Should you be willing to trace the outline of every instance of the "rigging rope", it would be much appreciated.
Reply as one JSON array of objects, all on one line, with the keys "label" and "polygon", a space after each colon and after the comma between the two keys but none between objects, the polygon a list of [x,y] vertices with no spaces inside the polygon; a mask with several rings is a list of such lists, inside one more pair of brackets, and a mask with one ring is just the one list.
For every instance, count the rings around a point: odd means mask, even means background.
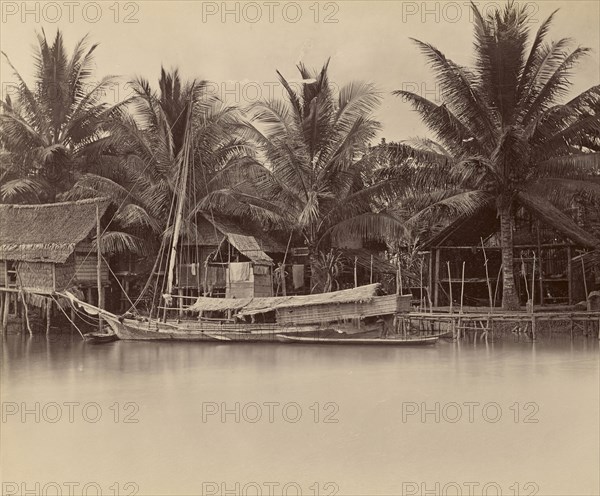
[{"label": "rigging rope", "polygon": [[[144,173],[149,167],[151,162],[159,151],[157,149],[148,160],[148,161],[136,180],[134,182],[112,216],[104,229],[101,234],[101,236],[105,234],[114,219],[119,211],[125,203],[128,198],[131,194],[134,188]],[[80,267],[84,264],[89,257],[92,251],[91,248],[78,268],[76,265],[76,270],[69,280],[65,287],[69,287],[74,278],[76,277]],[[169,126],[170,133],[174,127],[177,123],[182,115],[185,107],[179,114],[171,126]],[[97,239],[97,243],[101,242]],[[97,249],[100,250],[101,246]]]}]

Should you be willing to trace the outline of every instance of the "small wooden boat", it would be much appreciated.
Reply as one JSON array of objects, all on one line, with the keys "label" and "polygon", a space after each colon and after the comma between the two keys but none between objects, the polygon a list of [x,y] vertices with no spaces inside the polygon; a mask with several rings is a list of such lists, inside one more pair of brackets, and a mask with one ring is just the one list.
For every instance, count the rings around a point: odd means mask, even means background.
[{"label": "small wooden boat", "polygon": [[99,344],[111,342],[115,341],[119,339],[117,334],[113,333],[101,332],[91,332],[93,333],[88,333],[84,335],[85,340],[92,343]]},{"label": "small wooden boat", "polygon": [[397,337],[381,338],[349,338],[343,337],[335,338],[314,336],[306,337],[283,335],[279,334],[278,338],[280,342],[293,343],[324,344],[355,345],[374,345],[397,346],[411,346],[434,345],[438,340],[440,336],[431,336],[412,338]]}]

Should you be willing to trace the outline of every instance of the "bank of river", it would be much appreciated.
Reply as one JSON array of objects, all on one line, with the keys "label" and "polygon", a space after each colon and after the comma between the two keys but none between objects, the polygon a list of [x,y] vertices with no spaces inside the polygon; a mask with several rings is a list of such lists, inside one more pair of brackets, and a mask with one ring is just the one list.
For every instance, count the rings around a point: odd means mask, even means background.
[{"label": "bank of river", "polygon": [[507,338],[493,343],[443,342],[428,348],[341,347],[273,344],[269,345],[119,342],[95,346],[68,335],[56,337],[8,335],[2,343],[2,437],[0,459],[4,492],[36,488],[49,494],[80,494],[85,484],[88,494],[192,495],[259,494],[419,495],[438,494],[600,495],[599,347],[597,338],[547,339],[534,344]]}]

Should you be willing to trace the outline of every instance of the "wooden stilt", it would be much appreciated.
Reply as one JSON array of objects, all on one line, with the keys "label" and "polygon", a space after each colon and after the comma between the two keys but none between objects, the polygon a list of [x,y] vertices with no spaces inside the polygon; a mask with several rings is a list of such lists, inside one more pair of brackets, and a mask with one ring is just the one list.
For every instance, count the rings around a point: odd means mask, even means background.
[{"label": "wooden stilt", "polygon": [[433,279],[434,289],[434,305],[437,307],[439,304],[439,287],[440,283],[439,279],[440,269],[440,265],[441,249],[437,248],[439,249],[435,249],[435,270]]},{"label": "wooden stilt", "polygon": [[483,238],[480,238],[485,262],[484,264],[485,268],[486,279],[488,290],[490,309],[490,314],[493,310],[493,301],[491,285],[489,275],[488,265],[488,261],[486,252],[484,244]]},{"label": "wooden stilt", "polygon": [[50,333],[51,322],[52,318],[52,301],[48,299],[46,301],[46,334]]},{"label": "wooden stilt", "polygon": [[10,306],[10,294],[6,292],[4,300],[4,305],[2,317],[2,328],[7,331],[8,329],[8,318]]},{"label": "wooden stilt", "polygon": [[450,261],[447,261],[448,280],[449,284],[449,298],[450,302],[449,303],[450,312],[452,315],[453,311],[453,297],[452,282],[450,265]]},{"label": "wooden stilt", "polygon": [[[1,292],[0,295],[0,315],[3,315],[4,311],[5,300],[7,296],[7,293]],[[4,323],[2,322],[0,326],[0,331],[3,332],[5,331]]]},{"label": "wooden stilt", "polygon": [[28,331],[30,336],[34,334],[33,333],[30,325],[28,308],[26,299],[24,293],[21,294],[24,313],[24,320]]},{"label": "wooden stilt", "polygon": [[571,341],[573,338],[574,322],[573,318],[571,318],[570,323],[570,335]]},{"label": "wooden stilt", "polygon": [[586,276],[585,268],[585,264],[583,256],[581,256],[582,271],[583,281],[584,283],[585,299],[587,303],[588,295],[588,290]]}]

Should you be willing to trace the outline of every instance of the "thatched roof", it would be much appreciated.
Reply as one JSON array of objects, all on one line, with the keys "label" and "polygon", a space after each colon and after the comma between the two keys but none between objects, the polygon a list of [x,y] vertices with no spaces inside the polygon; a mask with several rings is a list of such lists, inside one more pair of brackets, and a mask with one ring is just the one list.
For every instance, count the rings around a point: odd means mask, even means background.
[{"label": "thatched roof", "polygon": [[486,207],[478,210],[474,214],[467,216],[461,216],[443,228],[424,243],[424,248],[431,248],[439,246],[475,246],[480,244],[480,239],[486,239],[491,235],[499,230],[499,223],[495,209]]},{"label": "thatched roof", "polygon": [[64,263],[74,250],[76,245],[88,236],[96,224],[96,208],[98,204],[100,216],[104,214],[109,204],[109,200],[99,199],[79,200],[81,201],[38,205],[16,205],[0,204],[0,260],[14,260],[34,262],[41,262]]},{"label": "thatched roof", "polygon": [[[491,207],[485,207],[467,216],[461,216],[440,231],[425,242],[424,247],[429,248],[440,246],[478,246],[481,239],[486,239],[491,235],[499,231],[499,222],[495,208]],[[595,248],[600,246],[600,241],[592,234],[579,227],[572,219],[548,202],[529,195],[519,193],[518,202],[531,214],[577,245],[588,248]]]},{"label": "thatched roof", "polygon": [[540,219],[577,244],[583,247],[595,249],[600,245],[600,241],[591,234],[581,228],[565,214],[548,202],[539,198],[521,193],[519,193],[519,200],[521,204]]},{"label": "thatched roof", "polygon": [[236,310],[241,315],[247,315],[272,311],[278,309],[327,304],[353,303],[370,301],[376,296],[380,285],[376,283],[355,288],[320,294],[280,297],[268,297],[246,298],[217,298],[199,297],[196,302],[187,309],[192,312],[209,311],[219,311]]},{"label": "thatched roof", "polygon": [[235,248],[241,253],[253,262],[260,264],[270,264],[274,261],[266,253],[284,253],[286,248],[285,246],[270,235],[247,223],[242,225],[225,218],[217,216],[206,215],[198,221],[198,244],[208,246],[218,246],[224,238]]}]

